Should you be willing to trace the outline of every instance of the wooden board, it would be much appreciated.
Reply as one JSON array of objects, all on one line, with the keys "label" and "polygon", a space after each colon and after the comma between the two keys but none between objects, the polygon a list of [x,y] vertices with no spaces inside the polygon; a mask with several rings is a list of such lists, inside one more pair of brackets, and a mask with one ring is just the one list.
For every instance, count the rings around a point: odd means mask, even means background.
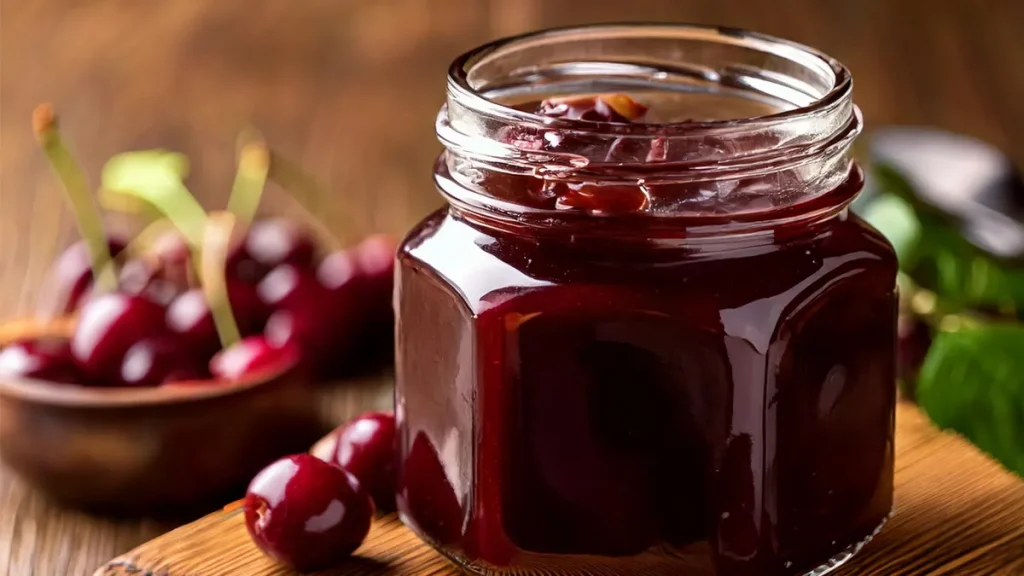
[{"label": "wooden board", "polygon": [[[877,538],[835,575],[962,575],[985,574],[1024,575],[1024,483],[956,436],[936,430],[916,407],[901,403],[897,413],[896,515]],[[97,570],[96,576],[283,576],[293,573],[264,557],[251,543],[244,526],[240,508],[219,511],[157,538],[117,558]],[[460,573],[447,560],[422,543],[392,515],[376,520],[366,543],[351,561],[321,575],[431,574],[446,575]]]}]

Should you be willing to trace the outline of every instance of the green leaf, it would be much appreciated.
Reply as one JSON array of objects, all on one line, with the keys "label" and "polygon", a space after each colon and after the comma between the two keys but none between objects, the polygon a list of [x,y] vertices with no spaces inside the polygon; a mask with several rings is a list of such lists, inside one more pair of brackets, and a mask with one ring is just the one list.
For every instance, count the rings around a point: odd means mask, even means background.
[{"label": "green leaf", "polygon": [[943,303],[943,309],[954,311],[969,309],[996,311],[1012,316],[1024,312],[1024,269],[1015,263],[999,259],[981,250],[962,236],[957,218],[924,201],[904,177],[893,167],[879,163],[873,169],[880,195],[862,210],[862,214],[890,239],[897,251],[902,270],[921,286],[935,293]]},{"label": "green leaf", "polygon": [[955,331],[940,332],[935,338],[920,372],[917,385],[917,400],[937,425],[957,431],[1016,473],[1024,475],[1024,325],[1017,323],[995,323],[977,326],[965,326]]},{"label": "green leaf", "polygon": [[864,219],[880,231],[890,242],[894,248],[901,264],[911,262],[920,241],[922,233],[922,226],[915,213],[913,206],[901,197],[891,194],[880,194],[863,207],[861,213]]}]

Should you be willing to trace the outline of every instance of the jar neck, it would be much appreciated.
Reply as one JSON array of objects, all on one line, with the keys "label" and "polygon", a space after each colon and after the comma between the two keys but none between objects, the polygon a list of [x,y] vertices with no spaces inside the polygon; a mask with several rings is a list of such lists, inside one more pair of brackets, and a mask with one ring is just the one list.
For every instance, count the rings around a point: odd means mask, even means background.
[{"label": "jar neck", "polygon": [[726,237],[754,245],[814,234],[831,220],[847,215],[849,207],[862,190],[864,183],[863,171],[854,162],[844,181],[834,188],[805,201],[781,208],[732,215],[688,213],[657,217],[641,212],[617,214],[605,217],[597,217],[585,211],[540,210],[524,207],[522,203],[507,203],[491,199],[481,202],[481,195],[468,190],[453,178],[441,156],[435,168],[435,185],[448,202],[450,211],[459,217],[481,227],[522,235],[578,238],[589,237],[676,240],[690,242],[706,240],[717,242]]},{"label": "jar neck", "polygon": [[[849,201],[844,195],[855,172],[850,146],[861,129],[861,117],[852,101],[852,80],[843,65],[809,48],[770,37],[732,30],[682,25],[607,25],[548,31],[505,40],[479,48],[455,60],[449,72],[447,102],[437,118],[437,134],[446,148],[437,168],[438,189],[460,210],[488,214],[492,219],[537,223],[566,223],[585,228],[588,220],[598,226],[750,231],[842,210]],[[528,111],[546,97],[611,91],[633,95],[655,112],[649,122],[629,124],[550,118]]]}]

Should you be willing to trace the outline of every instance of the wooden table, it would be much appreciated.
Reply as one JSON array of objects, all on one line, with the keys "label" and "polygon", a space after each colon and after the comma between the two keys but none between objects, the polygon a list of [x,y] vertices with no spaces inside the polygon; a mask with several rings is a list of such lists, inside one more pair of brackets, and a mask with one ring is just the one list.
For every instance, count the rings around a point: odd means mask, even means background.
[{"label": "wooden table", "polygon": [[[441,201],[429,184],[428,169],[439,148],[433,136],[433,118],[443,97],[444,73],[452,56],[491,38],[546,26],[610,20],[667,20],[717,23],[760,30],[812,44],[846,62],[856,77],[856,98],[869,124],[933,124],[981,137],[1024,159],[1024,33],[1024,4],[1016,0],[990,0],[983,5],[953,0],[773,0],[631,0],[624,2],[589,0],[343,0],[246,2],[242,0],[147,2],[127,0],[0,0],[0,142],[0,315],[23,315],[33,311],[49,262],[75,235],[70,215],[29,131],[30,110],[40,101],[53,101],[62,115],[64,130],[93,180],[106,157],[123,149],[162,146],[187,152],[194,161],[191,188],[208,207],[223,206],[232,179],[235,134],[249,120],[261,127],[272,145],[308,168],[336,194],[323,218],[337,235],[350,238],[376,229],[400,234]],[[6,472],[0,470],[0,574],[47,576],[88,574],[102,562],[170,528],[146,519],[102,520],[56,508]],[[336,399],[337,418],[387,401],[387,382],[357,384]],[[942,554],[944,539],[964,528],[938,518],[932,545],[920,534],[921,554]],[[979,487],[1001,482],[1020,488],[992,466],[976,471]],[[267,212],[294,214],[297,209],[277,191],[267,199]],[[995,539],[1021,538],[1018,526],[989,526]],[[998,512],[1002,503],[1000,491],[980,513]],[[950,462],[971,450],[955,442]],[[111,228],[130,232],[130,223],[114,218]]]}]

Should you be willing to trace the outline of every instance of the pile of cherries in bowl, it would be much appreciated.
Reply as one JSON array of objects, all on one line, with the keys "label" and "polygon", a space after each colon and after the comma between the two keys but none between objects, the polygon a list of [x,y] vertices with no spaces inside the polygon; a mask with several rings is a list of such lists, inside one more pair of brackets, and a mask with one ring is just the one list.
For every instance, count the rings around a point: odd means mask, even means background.
[{"label": "pile of cherries in bowl", "polygon": [[[71,246],[55,261],[47,289],[56,295],[52,313],[74,319],[71,336],[16,340],[0,350],[0,376],[99,387],[137,387],[224,382],[277,367],[294,365],[316,380],[336,378],[390,358],[393,323],[391,300],[396,239],[382,234],[368,236],[354,246],[325,254],[305,226],[285,218],[253,220],[270,164],[268,148],[261,141],[254,147],[259,178],[252,178],[254,162],[241,158],[239,172],[255,182],[231,200],[247,209],[218,213],[231,219],[216,271],[211,277],[202,240],[216,218],[202,209],[181,182],[168,182],[186,174],[186,168],[168,173],[169,158],[182,165],[183,157],[162,151],[148,151],[131,157],[135,173],[144,173],[141,182],[171,189],[152,196],[164,199],[164,213],[132,241],[106,234],[94,192],[87,189],[59,139],[52,110],[41,105],[34,119],[36,134],[62,182],[84,239]],[[189,229],[201,231],[198,235],[186,237]],[[232,330],[224,333],[225,317]]]},{"label": "pile of cherries in bowl", "polygon": [[245,523],[254,543],[272,559],[301,571],[317,570],[337,564],[356,550],[367,536],[374,510],[393,511],[397,476],[396,425],[394,415],[388,412],[370,412],[357,417],[336,430],[311,454],[298,454],[279,459],[257,474],[250,484],[244,502]]},{"label": "pile of cherries in bowl", "polygon": [[[63,312],[79,316],[70,339],[23,340],[10,344],[0,352],[1,375],[94,386],[134,387],[217,379],[230,380],[284,363],[297,361],[316,378],[340,377],[365,355],[358,353],[361,343],[389,349],[391,341],[385,334],[391,323],[390,293],[392,284],[394,240],[384,235],[372,235],[350,249],[337,251],[317,260],[314,241],[298,224],[284,219],[257,220],[229,254],[226,272],[226,288],[231,308],[243,339],[223,351],[203,288],[188,283],[190,261],[184,241],[172,233],[160,241],[157,252],[127,260],[120,266],[118,288],[107,293],[91,294],[92,274],[83,243],[73,245],[57,261],[54,276],[64,297]],[[112,253],[122,250],[124,242],[111,240]]]}]

